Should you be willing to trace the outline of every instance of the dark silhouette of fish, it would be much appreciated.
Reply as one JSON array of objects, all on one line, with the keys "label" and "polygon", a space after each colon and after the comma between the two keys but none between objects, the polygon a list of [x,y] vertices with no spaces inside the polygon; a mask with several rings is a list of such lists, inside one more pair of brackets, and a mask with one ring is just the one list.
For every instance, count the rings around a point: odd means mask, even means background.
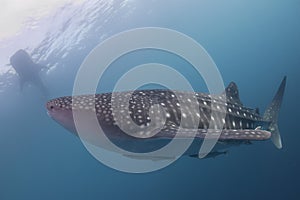
[{"label": "dark silhouette of fish", "polygon": [[[228,151],[215,151],[211,152],[209,154],[205,155],[204,154],[205,158],[214,158],[221,155],[225,155],[228,154]],[[190,155],[190,157],[199,158],[199,155],[197,154],[193,154],[195,155]]]},{"label": "dark silhouette of fish", "polygon": [[25,84],[26,83],[31,83],[40,88],[43,93],[47,95],[47,90],[41,79],[39,75],[39,72],[45,67],[39,64],[33,62],[33,61],[29,54],[24,50],[20,49],[12,56],[11,55],[10,62],[11,66],[14,68],[19,77],[20,85],[20,90],[22,91]]},{"label": "dark silhouette of fish", "polygon": [[[213,138],[220,133],[217,144],[207,157],[214,157],[224,154],[228,151],[218,151],[221,149],[226,149],[229,147],[244,144],[252,144],[253,142],[271,139],[277,148],[283,148],[277,123],[279,111],[284,93],[286,82],[285,76],[273,100],[262,117],[259,113],[257,109],[251,109],[244,106],[240,101],[237,85],[233,82],[229,84],[225,91],[227,97],[224,101],[224,95],[211,95],[200,93],[177,91],[176,95],[182,96],[183,102],[178,100],[173,91],[157,89],[153,90],[139,90],[132,92],[103,93],[103,94],[61,97],[49,101],[46,105],[49,115],[60,124],[77,135],[74,123],[73,112],[75,111],[84,116],[86,113],[95,112],[99,123],[108,138],[117,145],[127,150],[134,152],[146,152],[156,150],[171,141],[178,132],[180,125],[181,119],[186,118],[192,119],[184,124],[179,136],[182,139],[194,137],[190,122],[194,119],[198,118],[199,122],[195,138],[192,144],[185,154],[196,158],[204,138],[208,135]],[[126,128],[142,136],[147,136],[148,132],[135,129],[134,127],[146,127],[153,123],[165,122],[159,132],[151,137],[139,138],[127,134],[122,131],[116,122],[116,118]],[[158,104],[164,109],[163,115],[154,113],[156,117],[151,116],[151,106]],[[83,139],[94,145],[101,146],[98,141],[94,141],[90,133],[84,133]],[[128,112],[124,117],[114,115],[112,111],[112,102],[117,102],[117,106],[119,113]],[[210,123],[221,121],[224,126],[220,129],[216,128],[211,128]],[[198,109],[193,109],[190,106],[192,96],[196,97]],[[172,159],[166,155],[160,155],[159,157],[153,158],[144,158],[153,160],[160,159]],[[89,118],[84,118],[86,127],[93,127]],[[226,117],[212,116],[212,112],[222,114]],[[186,108],[183,113],[181,108]],[[124,108],[127,104],[128,109]],[[92,128],[90,132],[94,132]]]}]

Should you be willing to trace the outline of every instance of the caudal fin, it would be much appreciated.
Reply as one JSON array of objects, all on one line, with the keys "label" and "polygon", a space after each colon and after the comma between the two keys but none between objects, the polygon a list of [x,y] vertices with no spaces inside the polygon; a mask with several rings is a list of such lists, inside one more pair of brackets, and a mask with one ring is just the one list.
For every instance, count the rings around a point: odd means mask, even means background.
[{"label": "caudal fin", "polygon": [[286,83],[286,76],[285,76],[282,81],[276,94],[273,99],[271,103],[267,108],[264,114],[263,118],[265,121],[269,121],[271,122],[269,128],[269,129],[271,132],[271,139],[274,145],[279,149],[283,148],[282,147],[282,143],[280,134],[278,126],[278,118],[279,112],[281,105],[285,89]]}]

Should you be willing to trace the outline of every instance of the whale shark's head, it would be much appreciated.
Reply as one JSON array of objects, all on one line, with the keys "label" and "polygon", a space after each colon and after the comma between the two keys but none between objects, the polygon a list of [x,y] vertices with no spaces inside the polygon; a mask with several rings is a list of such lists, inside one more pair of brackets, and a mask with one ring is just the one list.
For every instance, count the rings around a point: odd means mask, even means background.
[{"label": "whale shark's head", "polygon": [[[61,97],[47,101],[46,106],[47,112],[50,117],[61,125],[65,128],[86,141],[92,144],[99,146],[103,146],[102,141],[99,141],[98,137],[99,133],[103,131],[111,139],[115,138],[119,139],[121,134],[124,137],[129,137],[121,132],[116,132],[116,126],[114,125],[112,111],[110,110],[111,106],[109,94],[102,94],[100,95],[85,95]],[[100,125],[102,129],[99,129],[99,125]]]},{"label": "whale shark's head", "polygon": [[73,119],[72,106],[72,98],[70,97],[61,97],[63,98],[58,98],[51,100],[46,103],[47,112],[49,116],[60,124],[67,129],[74,133],[76,132],[76,131]]},{"label": "whale shark's head", "polygon": [[[82,122],[84,124],[87,126],[95,126],[90,123],[94,120],[90,118],[96,115],[93,114],[97,114],[97,120],[108,123],[108,122],[112,122],[112,116],[109,112],[109,105],[106,101],[106,99],[103,99],[106,95],[97,96],[93,95],[82,95],[78,96],[71,96],[61,97],[48,101],[46,105],[48,115],[53,119],[71,132],[76,133],[76,130],[74,120],[74,113],[79,114]],[[98,98],[102,98],[99,101]]]}]

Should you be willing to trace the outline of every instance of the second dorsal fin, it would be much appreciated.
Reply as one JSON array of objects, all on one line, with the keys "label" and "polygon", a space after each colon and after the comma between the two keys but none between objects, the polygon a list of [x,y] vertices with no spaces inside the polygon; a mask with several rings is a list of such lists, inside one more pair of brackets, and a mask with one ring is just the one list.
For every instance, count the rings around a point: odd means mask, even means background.
[{"label": "second dorsal fin", "polygon": [[242,105],[241,101],[240,101],[238,88],[236,84],[237,83],[231,82],[230,83],[226,88],[225,91],[227,99],[228,100],[238,104],[241,104]]}]

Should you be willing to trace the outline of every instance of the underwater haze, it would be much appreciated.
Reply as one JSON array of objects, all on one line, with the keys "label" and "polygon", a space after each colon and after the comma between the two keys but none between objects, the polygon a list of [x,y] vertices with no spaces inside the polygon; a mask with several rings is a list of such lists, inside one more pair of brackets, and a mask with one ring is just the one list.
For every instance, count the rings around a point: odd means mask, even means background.
[{"label": "underwater haze", "polygon": [[[0,200],[51,200],[70,199],[74,200],[91,199],[198,199],[208,200],[235,199],[251,200],[256,199],[299,199],[300,162],[299,149],[300,89],[300,2],[295,0],[281,1],[277,0],[271,1],[203,1],[151,0],[147,1],[135,0],[89,0],[75,3],[65,3],[38,19],[26,18],[26,22],[21,31],[9,37],[0,38]],[[283,149],[277,149],[270,140],[250,145],[243,145],[229,149],[228,154],[206,159],[183,157],[164,169],[149,173],[141,174],[124,173],[110,168],[96,160],[86,149],[80,140],[49,117],[45,105],[46,101],[58,97],[72,95],[73,85],[78,70],[86,56],[100,43],[111,36],[126,30],[144,27],[161,27],[176,30],[192,38],[204,47],[216,64],[226,86],[233,80],[238,86],[241,100],[245,106],[259,109],[262,114],[271,101],[283,77],[287,75],[287,84],[278,122],[283,144]],[[121,57],[112,64],[98,87],[98,92],[111,92],[119,78],[132,67],[147,63],[159,63],[171,66],[187,78],[195,91],[204,92],[208,91],[203,78],[195,73],[190,64],[176,55],[158,50],[145,49],[140,51],[135,51]],[[48,97],[34,85],[26,84],[21,92],[19,86],[19,77],[11,66],[7,65],[10,57],[19,49],[24,49],[31,55],[34,61],[48,68],[41,71],[40,76],[48,90]],[[165,77],[173,81],[172,77]]]}]

